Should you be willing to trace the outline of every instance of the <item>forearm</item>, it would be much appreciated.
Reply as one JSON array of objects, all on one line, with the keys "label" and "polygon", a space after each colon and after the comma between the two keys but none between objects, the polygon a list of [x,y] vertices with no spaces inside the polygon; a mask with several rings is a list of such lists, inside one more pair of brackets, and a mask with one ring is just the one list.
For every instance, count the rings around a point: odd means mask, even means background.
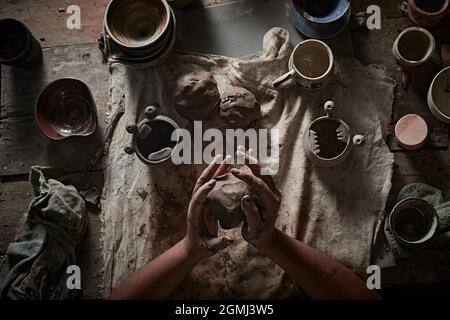
[{"label": "forearm", "polygon": [[312,299],[378,299],[379,297],[377,293],[368,289],[363,281],[342,264],[330,256],[312,248],[295,239],[292,238],[281,232],[276,230],[273,240],[262,251],[289,274],[303,289]]},{"label": "forearm", "polygon": [[168,298],[171,293],[191,271],[204,257],[201,253],[190,249],[185,238],[167,251],[152,261],[144,267],[132,275],[123,283],[113,290],[109,299],[163,299]]}]

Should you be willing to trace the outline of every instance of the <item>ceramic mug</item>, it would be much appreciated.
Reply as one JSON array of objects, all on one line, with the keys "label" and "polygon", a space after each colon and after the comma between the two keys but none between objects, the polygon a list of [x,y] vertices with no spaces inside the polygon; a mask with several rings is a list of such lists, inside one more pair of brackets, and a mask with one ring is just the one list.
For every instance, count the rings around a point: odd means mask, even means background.
[{"label": "ceramic mug", "polygon": [[432,34],[428,31],[422,28],[416,27],[412,27],[404,30],[398,36],[393,45],[392,52],[398,63],[404,67],[413,67],[421,65],[428,61],[432,56],[436,47],[436,43]]},{"label": "ceramic mug", "polygon": [[311,90],[318,89],[326,85],[332,77],[334,73],[334,58],[333,53],[329,46],[320,40],[310,39],[300,42],[294,49],[289,60],[289,72],[288,72],[277,79],[273,82],[273,87],[278,88],[289,79],[293,79],[300,87]]}]

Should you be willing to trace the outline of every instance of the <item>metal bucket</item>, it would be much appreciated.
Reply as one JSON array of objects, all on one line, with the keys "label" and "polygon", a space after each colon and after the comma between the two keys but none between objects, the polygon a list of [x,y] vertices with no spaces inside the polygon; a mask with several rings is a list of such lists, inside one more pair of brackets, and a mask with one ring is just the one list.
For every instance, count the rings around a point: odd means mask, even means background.
[{"label": "metal bucket", "polygon": [[11,66],[28,67],[40,61],[42,57],[42,51],[39,43],[33,36],[27,27],[20,21],[13,19],[2,19],[0,22],[0,64]]},{"label": "metal bucket", "polygon": [[350,20],[351,11],[350,0],[293,0],[291,4],[291,19],[297,30],[306,36],[311,38],[322,39],[327,39],[335,37],[345,29]]},{"label": "metal bucket", "polygon": [[176,36],[176,28],[175,15],[165,0],[112,0],[107,7],[104,19],[104,31],[99,40],[99,45],[104,57],[104,61],[115,62],[114,61],[132,64],[149,63],[158,63],[164,59],[172,50]]}]

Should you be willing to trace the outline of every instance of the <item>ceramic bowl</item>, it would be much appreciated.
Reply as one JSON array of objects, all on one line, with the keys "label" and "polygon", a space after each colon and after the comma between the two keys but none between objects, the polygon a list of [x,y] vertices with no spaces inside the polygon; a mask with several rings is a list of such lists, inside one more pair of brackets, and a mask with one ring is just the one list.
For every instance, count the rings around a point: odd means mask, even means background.
[{"label": "ceramic bowl", "polygon": [[388,218],[389,227],[392,233],[397,240],[404,244],[411,245],[417,245],[422,244],[431,240],[438,230],[439,223],[439,219],[436,211],[429,203],[422,199],[414,198],[410,198],[399,202],[392,210]]},{"label": "ceramic bowl", "polygon": [[447,67],[438,73],[434,79],[429,89],[427,99],[430,110],[437,119],[441,121],[446,123],[450,123],[450,67]]},{"label": "ceramic bowl", "polygon": [[321,39],[328,39],[336,36],[343,31],[348,24],[351,12],[350,0],[293,0],[290,8],[291,19],[298,31],[299,31],[307,37]]},{"label": "ceramic bowl", "polygon": [[97,124],[97,117],[95,104],[90,90],[85,83],[77,79],[66,78],[55,81],[49,84],[42,92],[39,96],[36,105],[35,114],[38,125],[43,133],[52,140],[59,140],[67,138],[71,136],[86,136],[90,135],[96,130]]},{"label": "ceramic bowl", "polygon": [[428,31],[422,28],[416,27],[412,27],[404,30],[398,36],[393,45],[392,52],[398,63],[404,67],[415,67],[426,63],[432,56],[436,47],[436,43],[432,34]]},{"label": "ceramic bowl", "polygon": [[423,27],[429,27],[433,26],[437,24],[448,14],[450,0],[408,0],[408,8],[407,10],[409,18],[417,25]]}]

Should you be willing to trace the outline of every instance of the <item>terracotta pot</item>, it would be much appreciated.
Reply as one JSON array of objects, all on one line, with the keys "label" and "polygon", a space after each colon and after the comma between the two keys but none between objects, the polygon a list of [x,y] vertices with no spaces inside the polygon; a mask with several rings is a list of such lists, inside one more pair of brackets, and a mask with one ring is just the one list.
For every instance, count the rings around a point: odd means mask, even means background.
[{"label": "terracotta pot", "polygon": [[441,21],[448,14],[449,8],[449,4],[450,0],[408,0],[408,8],[407,10],[409,18],[417,25],[423,27],[430,27],[435,25]]},{"label": "terracotta pot", "polygon": [[350,128],[347,123],[332,116],[331,113],[335,107],[334,102],[330,101],[325,103],[324,108],[327,115],[314,120],[307,128],[303,136],[303,148],[307,157],[316,165],[326,167],[332,167],[337,166],[343,163],[351,153],[353,146],[361,146],[364,142],[364,137],[361,135],[353,135]]}]

